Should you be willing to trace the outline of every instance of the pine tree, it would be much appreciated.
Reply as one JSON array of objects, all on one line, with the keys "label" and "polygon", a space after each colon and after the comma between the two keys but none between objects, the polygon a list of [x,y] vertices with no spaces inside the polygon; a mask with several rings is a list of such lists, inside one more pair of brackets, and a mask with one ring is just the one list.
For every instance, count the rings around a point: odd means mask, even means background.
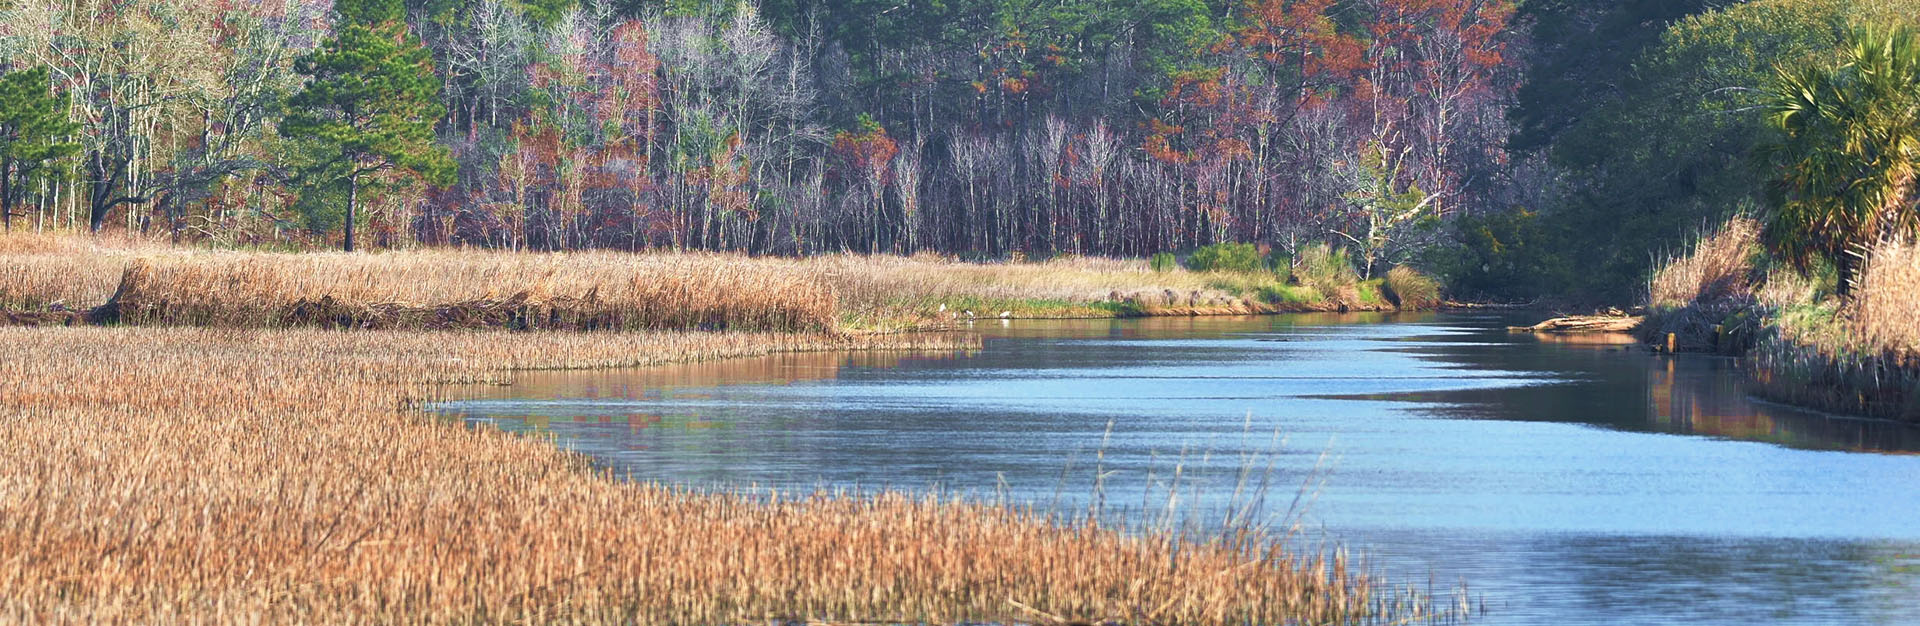
[{"label": "pine tree", "polygon": [[11,72],[0,77],[0,226],[10,231],[15,201],[31,176],[41,169],[78,151],[80,145],[66,140],[78,131],[78,125],[69,120],[64,109],[63,98],[54,94],[50,87],[48,68],[40,67],[29,70]]},{"label": "pine tree", "polygon": [[289,111],[280,128],[284,136],[322,145],[328,158],[309,169],[309,175],[321,177],[323,183],[347,183],[348,193],[344,249],[354,251],[359,186],[361,177],[386,170],[408,171],[439,185],[450,181],[454,166],[445,148],[435,143],[434,127],[445,111],[440,102],[440,83],[434,74],[430,51],[406,28],[401,0],[341,0],[335,4],[336,35],[296,64],[296,70],[312,79],[305,89],[288,100]]}]

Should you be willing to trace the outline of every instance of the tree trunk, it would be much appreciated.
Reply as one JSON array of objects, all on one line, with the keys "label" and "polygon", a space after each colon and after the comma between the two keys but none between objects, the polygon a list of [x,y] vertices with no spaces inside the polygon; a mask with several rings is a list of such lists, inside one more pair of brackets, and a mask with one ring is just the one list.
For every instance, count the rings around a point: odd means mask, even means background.
[{"label": "tree trunk", "polygon": [[89,186],[89,214],[90,230],[95,233],[100,230],[113,207],[118,206],[113,197],[127,172],[118,158],[111,159],[105,152],[96,150],[89,155],[88,162],[89,171],[92,179]]},{"label": "tree trunk", "polygon": [[355,243],[355,227],[357,215],[358,172],[350,175],[349,196],[345,225],[344,248],[346,252],[354,252],[356,248]]},{"label": "tree trunk", "polygon": [[13,202],[12,176],[12,159],[9,157],[0,159],[0,227],[7,231],[11,231],[11,218]]},{"label": "tree trunk", "polygon": [[1842,302],[1850,301],[1852,293],[1852,284],[1857,273],[1858,261],[1857,257],[1851,252],[1843,252],[1834,258],[1837,278],[1835,288],[1836,294]]}]

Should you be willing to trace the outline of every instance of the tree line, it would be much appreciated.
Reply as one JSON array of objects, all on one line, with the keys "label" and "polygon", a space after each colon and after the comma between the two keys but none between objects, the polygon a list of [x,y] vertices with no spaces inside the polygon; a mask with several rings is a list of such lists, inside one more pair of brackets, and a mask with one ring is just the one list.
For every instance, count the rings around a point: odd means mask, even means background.
[{"label": "tree line", "polygon": [[1032,0],[675,2],[585,0],[18,0],[0,4],[5,213],[8,228],[129,229],[219,243],[401,246],[416,243],[544,250],[591,248],[732,250],[776,254],[931,251],[992,257],[1070,253],[1140,255],[1235,240],[1289,247],[1334,240],[1381,264],[1404,260],[1448,218],[1511,206],[1516,190],[1507,111],[1520,85],[1526,41],[1510,0]]},{"label": "tree line", "polygon": [[1510,113],[1516,194],[1511,209],[1455,220],[1451,286],[1465,296],[1517,298],[1570,294],[1613,303],[1643,298],[1652,268],[1733,215],[1750,215],[1770,223],[1768,238],[1776,255],[1813,271],[1847,275],[1864,246],[1885,237],[1913,236],[1919,195],[1905,177],[1919,157],[1912,98],[1920,89],[1898,60],[1901,37],[1887,33],[1920,26],[1920,3],[1913,0],[1759,0],[1731,3],[1696,0],[1530,0],[1519,12],[1532,40],[1525,79]]}]

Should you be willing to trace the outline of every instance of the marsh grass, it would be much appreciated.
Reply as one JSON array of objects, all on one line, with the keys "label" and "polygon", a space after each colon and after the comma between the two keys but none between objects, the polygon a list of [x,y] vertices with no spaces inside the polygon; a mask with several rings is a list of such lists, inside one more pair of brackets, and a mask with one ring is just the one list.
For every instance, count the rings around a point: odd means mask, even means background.
[{"label": "marsh grass", "polygon": [[91,241],[77,236],[13,233],[0,236],[0,311],[40,311],[57,306],[76,309],[87,309],[102,304],[111,296],[128,261],[141,250],[156,251],[160,248],[122,240]]},{"label": "marsh grass", "polygon": [[838,306],[829,287],[816,281],[703,255],[651,257],[611,254],[530,255],[424,251],[392,255],[198,255],[159,264],[136,259],[109,303],[122,323],[263,328],[310,325],[362,328],[520,328],[646,330],[754,330],[819,332],[835,328]]},{"label": "marsh grass", "polygon": [[1863,352],[1847,347],[1837,348],[1820,340],[1793,336],[1778,329],[1762,338],[1743,360],[1751,379],[1750,387],[1755,394],[1777,401],[1834,412],[1914,422],[1920,422],[1920,361],[1910,352]]},{"label": "marsh grass", "polygon": [[1860,344],[1866,351],[1895,353],[1920,358],[1920,245],[1909,243],[1885,245],[1870,255],[1858,282],[1848,321]]},{"label": "marsh grass", "polygon": [[1204,272],[1215,271],[1249,273],[1266,269],[1264,256],[1256,245],[1248,243],[1220,243],[1202,247],[1194,251],[1187,260],[1187,266],[1191,269]]},{"label": "marsh grass", "polygon": [[1113,317],[1117,314],[1170,314],[1162,309],[1175,306],[1197,308],[1208,303],[1227,309],[1226,303],[1243,300],[1246,294],[1221,288],[1216,284],[1231,274],[1182,270],[1155,271],[1147,260],[1064,257],[1036,263],[963,263],[931,255],[900,257],[838,255],[793,260],[767,259],[758,262],[784,265],[800,275],[815,276],[833,286],[851,327],[887,328],[964,321],[964,311],[972,311],[979,318],[997,317],[1003,312],[1017,318]]},{"label": "marsh grass", "polygon": [[779,330],[896,330],[953,324],[971,310],[976,318],[1064,318],[1151,315],[1246,314],[1362,307],[1349,291],[1290,290],[1288,299],[1263,297],[1284,279],[1271,272],[1155,271],[1149,261],[1064,257],[1036,263],[966,263],[930,255],[907,257],[836,255],[789,259],[716,254],[514,253],[451,250],[410,250],[365,254],[260,252],[185,248],[137,239],[94,239],[69,235],[0,235],[0,312],[97,311],[96,319],[126,324],[260,328],[291,326],[379,329],[444,329],[477,328],[661,330],[684,329]]},{"label": "marsh grass", "polygon": [[1312,288],[1300,285],[1276,284],[1262,288],[1261,294],[1262,298],[1271,303],[1304,306],[1323,301],[1327,298]]},{"label": "marsh grass", "polygon": [[[1758,293],[1769,282],[1758,268],[1763,257],[1759,245],[1760,223],[1747,217],[1735,217],[1715,229],[1705,232],[1690,252],[1671,256],[1649,279],[1647,300],[1648,316],[1637,332],[1645,342],[1664,347],[1671,336],[1675,350],[1739,354],[1751,347],[1762,331],[1763,321],[1768,311],[1758,308]],[[1775,295],[1786,293],[1788,268],[1777,268],[1782,280],[1773,287]]]},{"label": "marsh grass", "polygon": [[1357,300],[1357,286],[1361,280],[1347,251],[1321,242],[1301,247],[1295,260],[1291,275],[1299,284],[1327,297],[1344,298],[1350,302]]},{"label": "marsh grass", "polygon": [[1336,555],[1295,556],[1269,541],[1125,532],[1090,523],[1062,524],[1029,510],[920,495],[706,494],[612,479],[543,440],[445,424],[418,410],[463,383],[504,382],[515,370],[627,366],[810,350],[967,348],[965,336],[726,333],[422,332],[91,327],[0,330],[0,525],[0,621],[34,623],[207,622],[418,623],[422,622],[691,624],[821,622],[957,623],[1112,619],[1137,624],[1322,623],[1392,622],[1434,614],[1432,604],[1387,590]]},{"label": "marsh grass", "polygon": [[1674,256],[1655,273],[1649,282],[1649,307],[1653,309],[1675,309],[1703,305],[1718,305],[1729,302],[1744,304],[1751,300],[1754,284],[1754,260],[1759,252],[1760,224],[1753,219],[1741,217],[1730,220],[1717,229],[1704,235],[1689,253]]},{"label": "marsh grass", "polygon": [[[1920,422],[1920,245],[1897,243],[1883,246],[1869,255],[1851,299],[1843,306],[1817,302],[1801,302],[1783,306],[1774,315],[1773,330],[1747,358],[1756,393],[1773,399],[1833,411]],[[1793,293],[1811,290],[1800,286],[1778,287],[1779,291]]]},{"label": "marsh grass", "polygon": [[1438,306],[1442,303],[1441,288],[1439,281],[1406,266],[1394,266],[1384,278],[1384,286],[1387,294],[1399,308],[1430,309]]},{"label": "marsh grass", "polygon": [[1828,271],[1807,275],[1786,266],[1767,263],[1759,247],[1760,224],[1746,218],[1736,218],[1704,236],[1690,253],[1672,259],[1649,280],[1650,315],[1642,337],[1658,344],[1671,334],[1678,348],[1741,354],[1752,392],[1765,398],[1829,411],[1920,422],[1920,314],[1920,247],[1899,243],[1884,245],[1867,256],[1850,300],[1831,298],[1833,278]]}]

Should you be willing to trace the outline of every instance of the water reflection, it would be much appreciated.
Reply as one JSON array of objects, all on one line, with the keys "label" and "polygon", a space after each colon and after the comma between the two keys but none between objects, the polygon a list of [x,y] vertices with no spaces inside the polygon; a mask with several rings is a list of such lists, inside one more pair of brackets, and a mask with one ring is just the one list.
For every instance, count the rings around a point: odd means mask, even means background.
[{"label": "water reflection", "polygon": [[1105,505],[1141,519],[1176,512],[1204,522],[1224,517],[1246,490],[1266,496],[1279,524],[1302,523],[1304,543],[1340,542],[1372,555],[1375,566],[1400,580],[1470,581],[1491,610],[1484,623],[1541,624],[1684,623],[1899,623],[1920,612],[1920,529],[1910,522],[1920,510],[1920,456],[1839,452],[1834,450],[1912,451],[1920,447],[1912,427],[1827,416],[1748,400],[1731,359],[1658,356],[1635,350],[1618,338],[1509,335],[1506,317],[1426,314],[1406,316],[1303,316],[978,324],[989,339],[978,353],[794,355],[627,372],[536,373],[446,410],[470,422],[547,435],[633,477],[704,488],[740,486],[944,488],[952,493],[1070,511]]},{"label": "water reflection", "polygon": [[694,363],[662,367],[620,370],[562,371],[537,371],[517,373],[512,386],[475,389],[480,399],[538,400],[543,399],[622,399],[635,400],[709,397],[692,390],[708,389],[725,385],[791,384],[840,378],[844,370],[859,368],[870,369],[894,368],[910,362],[965,358],[968,352],[822,352],[778,354],[761,357]]},{"label": "water reflection", "polygon": [[1650,374],[1648,397],[1651,421],[1659,428],[1673,432],[1770,442],[1797,447],[1886,452],[1913,452],[1920,449],[1920,432],[1910,426],[1886,421],[1840,417],[1753,400],[1747,393],[1730,359],[1709,359],[1708,363],[1681,368],[1678,359],[1666,358],[1663,367],[1655,367]]},{"label": "water reflection", "polygon": [[534,371],[517,373],[511,386],[475,386],[463,389],[461,394],[472,399],[458,404],[465,410],[451,415],[494,421],[512,420],[516,429],[548,430],[556,418],[576,425],[624,425],[633,435],[648,429],[698,430],[729,427],[727,405],[701,414],[671,414],[643,409],[663,403],[714,400],[716,395],[704,391],[727,385],[783,385],[839,379],[847,369],[887,369],[913,362],[966,358],[969,352],[822,352],[782,354],[651,368],[577,371]]},{"label": "water reflection", "polygon": [[[1517,389],[1465,389],[1428,392],[1358,394],[1335,397],[1430,404],[1427,413],[1452,418],[1585,423],[1626,430],[1684,434],[1767,442],[1799,448],[1904,453],[1920,452],[1920,428],[1888,421],[1838,416],[1757,400],[1746,392],[1744,378],[1733,358],[1704,355],[1663,356],[1646,353],[1630,336],[1613,334],[1571,335],[1527,334],[1478,346],[1452,345],[1407,350],[1448,366],[1475,370],[1521,368],[1552,372],[1559,378],[1557,384]],[[1482,338],[1494,339],[1497,331],[1489,330]]]}]

